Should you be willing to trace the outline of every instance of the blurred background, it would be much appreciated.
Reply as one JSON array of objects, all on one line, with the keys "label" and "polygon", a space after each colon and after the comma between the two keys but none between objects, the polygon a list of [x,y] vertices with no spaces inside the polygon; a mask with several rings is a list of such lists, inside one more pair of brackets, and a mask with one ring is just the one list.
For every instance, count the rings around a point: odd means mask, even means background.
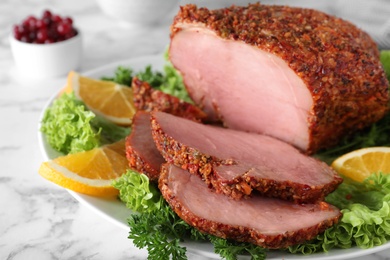
[{"label": "blurred background", "polygon": [[[83,69],[101,65],[101,59],[107,62],[136,55],[142,55],[146,52],[151,53],[163,51],[169,40],[169,24],[179,5],[193,3],[211,8],[217,8],[235,4],[244,5],[248,3],[258,1],[238,0],[178,0],[170,13],[164,17],[156,19],[156,23],[144,27],[146,34],[138,30],[132,30],[132,25],[123,21],[123,12],[127,12],[127,17],[134,17],[134,13],[141,13],[141,6],[124,10],[115,17],[107,15],[107,7],[120,4],[121,0],[86,0],[82,1],[76,0],[59,1],[49,0],[2,0],[0,4],[0,48],[6,48],[8,44],[7,36],[10,32],[13,23],[17,23],[30,14],[40,15],[44,6],[63,15],[69,15],[73,17],[76,24],[84,33],[84,45],[92,47],[86,53],[83,62]],[[381,49],[390,48],[390,0],[319,0],[315,1],[295,0],[265,0],[260,3],[269,4],[286,4],[292,6],[315,8],[351,21],[370,34],[378,44]],[[159,16],[163,10],[151,11],[145,16]],[[155,42],[148,34],[155,36],[161,41]],[[143,45],[143,50],[137,50],[138,45]],[[113,38],[117,39],[114,44],[109,41]],[[92,46],[91,42],[101,42]],[[158,3],[164,1],[150,0]],[[110,42],[110,47],[104,44]],[[126,0],[122,2],[135,2]],[[106,10],[99,8],[105,6]]]}]

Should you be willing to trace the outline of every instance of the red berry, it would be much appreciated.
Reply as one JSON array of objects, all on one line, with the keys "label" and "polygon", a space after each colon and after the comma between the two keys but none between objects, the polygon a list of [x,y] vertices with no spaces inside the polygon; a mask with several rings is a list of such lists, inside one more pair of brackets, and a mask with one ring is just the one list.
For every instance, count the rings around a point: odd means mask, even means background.
[{"label": "red berry", "polygon": [[52,13],[48,10],[44,10],[42,17],[44,18],[48,18],[51,19],[52,15]]},{"label": "red berry", "polygon": [[47,27],[47,25],[43,19],[38,19],[36,22],[36,28],[38,29],[42,29]]},{"label": "red berry", "polygon": [[71,29],[72,29],[70,24],[66,23],[65,23],[61,22],[63,23],[58,24],[57,28],[57,32],[61,35],[65,35],[69,33],[70,31],[71,33]]},{"label": "red berry", "polygon": [[65,22],[71,25],[73,24],[73,20],[69,17],[66,17],[62,20]]},{"label": "red berry", "polygon": [[28,34],[29,40],[29,42],[32,42],[36,40],[36,33],[32,31]]},{"label": "red berry", "polygon": [[52,17],[52,21],[55,23],[59,23],[62,22],[62,18],[58,15],[53,15]]},{"label": "red berry", "polygon": [[48,39],[48,33],[46,29],[42,29],[38,31],[36,37],[38,42],[43,43]]},{"label": "red berry", "polygon": [[46,27],[50,25],[52,22],[51,18],[47,17],[44,17],[42,20],[46,26]]},{"label": "red berry", "polygon": [[18,25],[14,25],[13,29],[13,33],[14,37],[18,40],[20,40],[23,35],[20,31],[19,28],[19,26]]},{"label": "red berry", "polygon": [[30,30],[35,30],[36,26],[36,22],[37,20],[34,16],[30,16],[23,22],[23,26],[24,25]]}]

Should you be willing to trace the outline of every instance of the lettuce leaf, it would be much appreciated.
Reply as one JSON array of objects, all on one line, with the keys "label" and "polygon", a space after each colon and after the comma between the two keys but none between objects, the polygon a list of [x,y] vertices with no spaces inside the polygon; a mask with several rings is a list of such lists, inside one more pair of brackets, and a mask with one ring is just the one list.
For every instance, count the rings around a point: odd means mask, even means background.
[{"label": "lettuce leaf", "polygon": [[351,180],[347,180],[340,185],[338,189],[326,198],[328,202],[342,209],[343,216],[338,224],[328,229],[322,234],[318,235],[317,238],[307,243],[290,247],[289,250],[292,253],[310,254],[322,251],[327,252],[333,248],[348,248],[355,246],[365,249],[384,244],[390,239],[390,175],[385,175],[381,174],[373,174],[362,183],[358,183]]},{"label": "lettuce leaf", "polygon": [[114,187],[119,190],[119,196],[122,201],[126,204],[126,207],[137,212],[141,213],[152,212],[160,209],[163,199],[160,192],[158,190],[154,185],[150,183],[148,178],[145,174],[141,174],[137,172],[130,170],[126,170],[128,171],[124,174],[117,180],[112,183]]},{"label": "lettuce leaf", "polygon": [[95,116],[93,112],[87,110],[83,102],[76,99],[74,93],[68,94],[65,93],[55,100],[51,106],[45,112],[41,124],[41,130],[45,135],[48,142],[54,149],[65,154],[78,152],[92,149],[99,146],[101,129],[96,129],[92,127],[91,122]]},{"label": "lettuce leaf", "polygon": [[73,153],[90,150],[104,144],[115,142],[127,136],[130,132],[130,128],[118,126],[95,114],[86,107],[83,102],[77,99],[73,93],[68,94],[64,92],[61,96],[54,100],[52,105],[45,110],[41,123],[40,131],[44,133],[47,141],[52,148],[64,154]]}]

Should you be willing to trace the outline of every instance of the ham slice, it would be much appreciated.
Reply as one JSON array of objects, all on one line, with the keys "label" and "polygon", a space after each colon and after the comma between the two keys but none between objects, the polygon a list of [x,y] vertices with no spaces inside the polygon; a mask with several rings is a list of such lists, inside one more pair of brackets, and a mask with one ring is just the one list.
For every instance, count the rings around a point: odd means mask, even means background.
[{"label": "ham slice", "polygon": [[221,120],[225,126],[229,128],[269,135],[289,143],[307,153],[312,153],[335,144],[345,135],[369,125],[378,120],[386,113],[389,99],[389,85],[380,61],[377,47],[369,35],[348,22],[315,10],[280,6],[269,6],[256,3],[245,7],[235,6],[228,8],[214,10],[188,5],[181,7],[171,27],[171,41],[169,51],[170,60],[177,70],[181,72],[184,82],[191,97],[213,120]]},{"label": "ham slice", "polygon": [[281,200],[256,196],[246,200],[233,200],[226,196],[211,191],[203,181],[190,173],[171,164],[163,164],[159,183],[159,187],[165,199],[179,216],[190,225],[203,232],[224,238],[253,243],[266,248],[283,248],[312,239],[327,228],[338,222],[341,214],[337,208],[325,202],[300,205]]},{"label": "ham slice", "polygon": [[237,199],[251,194],[253,189],[267,196],[276,197],[299,202],[311,202],[323,199],[325,195],[331,192],[342,182],[342,178],[325,163],[301,153],[297,149],[290,145],[271,137],[208,125],[202,124],[162,112],[152,112],[152,135],[157,147],[167,162],[172,163],[192,173],[200,176],[218,192],[224,193]]},{"label": "ham slice", "polygon": [[132,132],[126,139],[126,156],[128,160],[130,168],[138,172],[143,173],[148,176],[151,181],[157,181],[159,177],[161,164],[165,162],[159,151],[158,151],[152,138],[150,118],[150,113],[143,111],[137,111],[133,118],[132,128]]}]

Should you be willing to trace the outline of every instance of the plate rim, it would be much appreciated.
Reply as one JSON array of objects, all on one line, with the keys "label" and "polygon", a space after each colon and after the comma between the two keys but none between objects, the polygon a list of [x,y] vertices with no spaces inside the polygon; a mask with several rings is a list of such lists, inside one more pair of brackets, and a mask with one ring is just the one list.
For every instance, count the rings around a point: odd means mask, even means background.
[{"label": "plate rim", "polygon": [[[366,249],[354,247],[347,249],[332,249],[329,253],[322,252],[309,255],[298,254],[294,254],[287,252],[280,255],[279,251],[267,252],[267,259],[274,260],[278,259],[291,260],[299,259],[314,260],[335,260],[348,259],[365,256],[385,250],[390,248],[390,240],[388,242],[382,245]],[[148,64],[154,66],[153,61],[163,61],[164,53],[160,54],[144,55],[112,62],[90,70],[82,71],[79,73],[85,76],[96,78],[96,74],[99,74],[104,71],[109,70],[113,71],[119,66],[134,66],[130,64],[142,62],[143,64],[146,60],[150,60],[153,62],[146,62]],[[93,205],[84,198],[87,197],[93,197],[87,195],[78,193],[64,188],[74,198],[81,204],[90,209],[91,211],[120,228],[128,230],[129,228],[127,224],[122,222],[103,211],[95,205]],[[49,100],[45,104],[40,113],[38,124],[38,141],[40,151],[45,161],[52,159],[47,150],[44,134],[40,130],[42,121],[45,111],[52,103],[61,91],[60,89],[50,96]],[[213,252],[203,251],[196,246],[203,242],[192,241],[182,243],[190,253],[214,259],[218,259],[221,257]],[[131,215],[131,210],[127,208],[124,206],[129,212]],[[191,245],[195,242],[195,246]],[[211,243],[207,243],[207,245],[211,245]],[[94,197],[96,199],[102,199]]]}]

